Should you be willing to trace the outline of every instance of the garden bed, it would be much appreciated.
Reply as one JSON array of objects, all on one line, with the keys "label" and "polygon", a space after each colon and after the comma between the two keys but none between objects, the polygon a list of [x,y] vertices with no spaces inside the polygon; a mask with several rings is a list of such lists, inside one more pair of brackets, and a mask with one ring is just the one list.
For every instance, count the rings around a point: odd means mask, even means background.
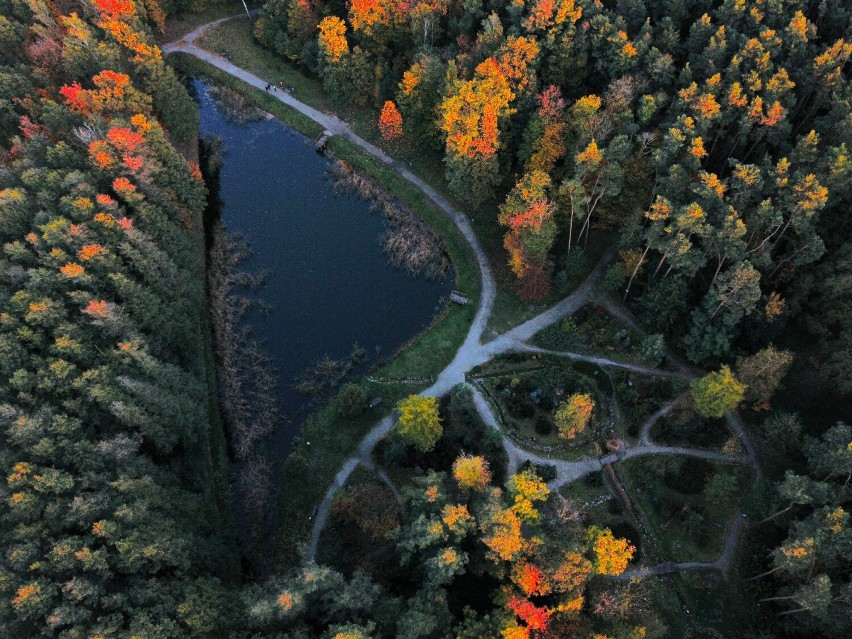
[{"label": "garden bed", "polygon": [[[596,367],[574,366],[564,361],[552,362],[538,360],[538,366],[518,366],[512,371],[493,372],[477,377],[476,383],[485,393],[495,407],[505,433],[523,448],[558,459],[573,459],[590,454],[599,454],[595,447],[616,424],[610,400],[606,393],[600,391],[595,375],[600,378],[600,372]],[[554,412],[560,402],[578,394],[590,396],[594,402],[594,408],[588,426],[572,439],[561,438],[555,425]]]},{"label": "garden bed", "polygon": [[741,499],[751,481],[751,473],[746,467],[685,457],[659,456],[650,458],[628,460],[619,465],[620,476],[646,526],[657,539],[663,556],[674,562],[697,561],[715,561],[723,549],[725,532],[733,516],[739,516]]}]

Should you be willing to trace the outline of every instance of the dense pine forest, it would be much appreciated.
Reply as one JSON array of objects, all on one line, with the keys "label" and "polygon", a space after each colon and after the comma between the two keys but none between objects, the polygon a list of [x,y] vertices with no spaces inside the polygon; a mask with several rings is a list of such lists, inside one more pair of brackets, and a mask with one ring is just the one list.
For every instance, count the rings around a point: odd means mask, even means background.
[{"label": "dense pine forest", "polygon": [[[388,391],[354,378],[306,423],[307,434],[360,428],[343,481],[317,473],[304,442],[282,465],[275,559],[265,549],[270,532],[240,511],[241,484],[264,442],[245,443],[240,423],[266,436],[278,413],[252,403],[273,375],[257,370],[253,382],[231,379],[227,357],[248,349],[264,367],[270,362],[237,326],[242,316],[231,293],[253,279],[216,270],[239,252],[208,213],[219,184],[209,142],[199,147],[199,115],[187,81],[195,74],[223,81],[212,69],[168,60],[161,45],[212,19],[249,10],[242,3],[189,0],[0,0],[0,472],[0,637],[76,639],[648,639],[670,637],[848,637],[852,631],[852,429],[849,425],[852,390],[852,6],[829,0],[269,0],[255,16],[243,16],[257,51],[316,89],[337,112],[368,122],[373,141],[396,158],[414,152],[435,170],[431,185],[463,213],[487,248],[479,266],[483,290],[494,265],[497,300],[510,299],[522,320],[582,291],[584,305],[530,337],[472,362],[449,392],[421,393],[433,370],[388,377]],[[455,222],[419,221],[398,190],[369,181],[341,159],[339,165],[362,192],[400,210],[438,244]],[[263,92],[221,89],[264,110],[288,88],[270,79]],[[299,493],[314,482],[329,495],[297,516]],[[479,252],[454,263],[460,279]],[[376,422],[391,424],[365,449]],[[368,401],[382,391],[396,403],[376,405]],[[696,591],[712,613],[693,612]],[[275,509],[265,493],[251,507]],[[174,35],[168,27],[181,19],[191,26]],[[669,525],[684,531],[668,546]],[[232,56],[217,48],[226,73]]]}]

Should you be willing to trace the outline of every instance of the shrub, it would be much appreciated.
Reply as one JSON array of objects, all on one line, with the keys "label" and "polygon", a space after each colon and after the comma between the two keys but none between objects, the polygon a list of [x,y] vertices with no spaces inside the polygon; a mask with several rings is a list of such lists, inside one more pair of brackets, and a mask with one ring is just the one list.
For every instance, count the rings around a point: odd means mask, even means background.
[{"label": "shrub", "polygon": [[519,472],[523,472],[529,470],[531,470],[537,474],[543,482],[547,482],[554,481],[557,477],[557,470],[555,465],[551,464],[540,465],[532,463],[531,460],[525,460],[519,467]]},{"label": "shrub", "polygon": [[538,434],[546,436],[550,434],[553,430],[553,426],[551,422],[544,416],[539,416],[536,421],[535,426],[535,430]]},{"label": "shrub", "polygon": [[365,390],[357,384],[353,383],[346,383],[339,393],[337,410],[339,415],[346,418],[354,418],[359,416],[363,413],[367,406],[367,396]]},{"label": "shrub", "polygon": [[611,293],[618,293],[623,290],[627,279],[627,274],[623,262],[617,262],[617,263],[610,265],[605,274],[603,282],[604,288]]},{"label": "shrub", "polygon": [[658,366],[663,361],[665,346],[663,336],[660,334],[649,335],[642,339],[639,350],[639,357],[648,365],[654,367]]}]

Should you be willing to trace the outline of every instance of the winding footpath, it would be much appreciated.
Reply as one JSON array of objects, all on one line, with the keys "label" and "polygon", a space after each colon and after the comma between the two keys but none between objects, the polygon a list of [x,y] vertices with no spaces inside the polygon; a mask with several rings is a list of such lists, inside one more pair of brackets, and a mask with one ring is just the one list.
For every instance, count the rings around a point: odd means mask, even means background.
[{"label": "winding footpath", "polygon": [[[626,309],[600,290],[604,271],[614,254],[614,247],[607,251],[583,283],[570,295],[535,317],[484,343],[482,338],[494,305],[496,286],[491,269],[468,216],[454,207],[436,191],[402,164],[359,136],[336,115],[324,113],[279,90],[269,94],[321,125],[329,133],[345,139],[384,163],[428,196],[454,223],[470,247],[480,273],[481,291],[475,316],[464,340],[453,359],[421,395],[440,397],[457,385],[467,383],[467,374],[473,369],[503,354],[514,352],[539,353],[652,376],[693,378],[699,374],[667,351],[668,359],[675,363],[680,372],[667,371],[597,356],[537,348],[526,343],[539,332],[573,313],[592,300],[605,306],[615,318],[641,333],[641,329]],[[728,463],[749,464],[755,471],[755,486],[761,475],[754,449],[737,417],[733,413],[726,416],[731,429],[742,441],[746,454],[739,456],[686,447],[663,446],[652,441],[650,434],[654,424],[672,410],[684,397],[679,397],[661,408],[642,426],[638,443],[601,457],[587,457],[573,461],[553,459],[537,455],[520,447],[505,435],[488,401],[476,386],[472,384],[474,405],[486,425],[501,432],[512,472],[527,459],[536,464],[556,466],[557,476],[548,486],[554,490],[589,474],[601,471],[605,465],[636,457],[650,455],[681,455]],[[376,466],[371,457],[373,449],[394,428],[395,416],[391,413],[378,422],[362,439],[355,453],[345,460],[317,509],[305,559],[315,559],[321,533],[327,522],[335,495],[359,464],[377,474],[393,493],[400,506],[404,507],[399,491],[387,475]],[[206,23],[176,41],[162,46],[165,54],[181,52],[198,58],[258,89],[264,90],[268,82],[232,64],[223,57],[199,47],[194,42],[206,32],[227,20],[245,18],[245,13]],[[732,565],[739,537],[744,527],[744,518],[737,517],[726,533],[724,549],[715,562],[664,563],[656,566],[630,568],[621,578],[642,577],[689,569],[715,569],[726,573]]]}]

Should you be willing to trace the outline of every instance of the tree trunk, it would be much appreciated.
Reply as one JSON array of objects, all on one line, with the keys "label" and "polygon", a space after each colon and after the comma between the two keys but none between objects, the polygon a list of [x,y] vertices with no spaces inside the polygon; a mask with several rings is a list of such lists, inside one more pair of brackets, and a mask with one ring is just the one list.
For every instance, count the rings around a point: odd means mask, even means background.
[{"label": "tree trunk", "polygon": [[782,510],[775,513],[751,525],[750,528],[752,528],[771,520],[792,509],[793,505],[794,504],[790,504],[790,505]]},{"label": "tree trunk", "polygon": [[650,243],[644,251],[641,256],[630,278],[624,294],[623,301],[626,301],[627,297],[633,281],[639,269],[644,261],[646,255],[650,248]]}]

